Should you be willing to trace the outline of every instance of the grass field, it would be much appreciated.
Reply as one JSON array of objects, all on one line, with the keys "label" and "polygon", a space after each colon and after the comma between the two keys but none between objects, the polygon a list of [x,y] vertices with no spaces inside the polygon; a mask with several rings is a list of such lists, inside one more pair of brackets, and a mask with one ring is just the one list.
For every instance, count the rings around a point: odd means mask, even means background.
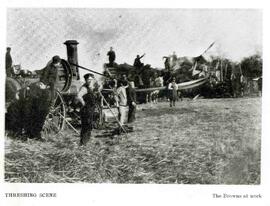
[{"label": "grass field", "polygon": [[175,108],[168,107],[168,103],[164,102],[153,105],[140,105],[137,114],[137,119],[134,125],[135,131],[127,135],[113,136],[110,132],[114,125],[109,125],[106,129],[94,131],[93,135],[88,145],[83,147],[78,147],[79,137],[68,130],[53,137],[48,137],[46,142],[31,140],[25,141],[15,140],[5,137],[5,181],[10,182],[76,182],[99,183],[156,183],[189,184],[260,184],[261,113],[261,98],[240,98],[238,99],[198,99],[194,101],[186,100],[177,103]]}]

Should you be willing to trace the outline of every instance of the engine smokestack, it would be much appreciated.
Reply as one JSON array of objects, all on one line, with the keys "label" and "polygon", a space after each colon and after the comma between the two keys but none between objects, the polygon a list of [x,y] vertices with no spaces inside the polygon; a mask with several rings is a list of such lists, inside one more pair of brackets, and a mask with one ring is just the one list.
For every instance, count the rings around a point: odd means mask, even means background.
[{"label": "engine smokestack", "polygon": [[80,78],[79,71],[77,66],[71,65],[73,64],[71,63],[79,65],[78,64],[78,58],[77,45],[80,43],[75,40],[67,40],[67,41],[63,43],[66,45],[67,49],[67,55],[68,61],[70,64],[71,70],[72,68],[73,75],[73,79],[75,79],[79,80]]}]

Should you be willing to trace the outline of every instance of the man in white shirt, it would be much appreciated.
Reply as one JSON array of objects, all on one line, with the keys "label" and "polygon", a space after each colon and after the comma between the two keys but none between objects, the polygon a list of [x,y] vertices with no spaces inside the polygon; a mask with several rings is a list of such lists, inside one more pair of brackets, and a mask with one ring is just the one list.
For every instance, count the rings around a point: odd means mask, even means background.
[{"label": "man in white shirt", "polygon": [[118,100],[119,110],[119,116],[121,117],[119,117],[121,125],[124,125],[124,123],[126,119],[126,115],[127,101],[127,96],[126,89],[128,86],[129,85],[125,86],[124,87],[124,82],[121,80],[119,80],[118,83],[119,83],[119,87],[117,89]]},{"label": "man in white shirt", "polygon": [[178,86],[176,82],[176,78],[174,76],[171,83],[169,83],[168,88],[168,89],[170,93],[169,98],[170,96],[170,107],[175,106],[175,101],[176,101],[178,97],[177,94]]}]

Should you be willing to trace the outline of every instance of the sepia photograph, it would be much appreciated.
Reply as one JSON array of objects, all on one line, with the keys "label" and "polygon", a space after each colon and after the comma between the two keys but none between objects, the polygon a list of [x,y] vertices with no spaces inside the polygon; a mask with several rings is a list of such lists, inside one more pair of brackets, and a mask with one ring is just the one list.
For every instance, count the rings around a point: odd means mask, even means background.
[{"label": "sepia photograph", "polygon": [[261,151],[263,60],[263,13],[261,9],[208,9],[106,8],[7,8],[6,13],[5,95],[4,162],[4,183],[87,183],[132,184],[220,185],[261,185]]}]

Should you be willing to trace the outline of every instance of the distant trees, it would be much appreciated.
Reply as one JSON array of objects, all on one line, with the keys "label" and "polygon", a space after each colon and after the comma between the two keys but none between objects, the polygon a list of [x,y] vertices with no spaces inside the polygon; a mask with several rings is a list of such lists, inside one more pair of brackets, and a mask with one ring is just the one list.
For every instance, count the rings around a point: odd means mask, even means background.
[{"label": "distant trees", "polygon": [[250,56],[243,59],[240,64],[242,69],[243,75],[249,78],[253,78],[262,76],[262,59],[261,55],[257,54]]}]

